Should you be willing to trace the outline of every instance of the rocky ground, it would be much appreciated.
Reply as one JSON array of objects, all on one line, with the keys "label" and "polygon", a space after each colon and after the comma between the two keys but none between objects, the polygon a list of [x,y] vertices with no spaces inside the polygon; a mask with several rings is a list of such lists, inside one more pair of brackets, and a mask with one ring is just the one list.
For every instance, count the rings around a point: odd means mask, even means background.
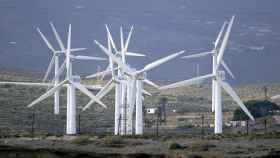
[{"label": "rocky ground", "polygon": [[216,135],[192,136],[188,135],[174,136],[165,136],[153,137],[149,136],[137,137],[127,137],[111,136],[101,137],[85,135],[79,136],[63,136],[59,137],[55,136],[46,136],[22,137],[2,138],[0,141],[0,157],[11,158],[43,158],[80,158],[119,157],[124,158],[146,157],[191,158],[209,158],[238,157],[257,157],[261,158],[270,157],[280,157],[280,133],[268,133],[270,134],[246,135],[239,134],[231,135]]}]

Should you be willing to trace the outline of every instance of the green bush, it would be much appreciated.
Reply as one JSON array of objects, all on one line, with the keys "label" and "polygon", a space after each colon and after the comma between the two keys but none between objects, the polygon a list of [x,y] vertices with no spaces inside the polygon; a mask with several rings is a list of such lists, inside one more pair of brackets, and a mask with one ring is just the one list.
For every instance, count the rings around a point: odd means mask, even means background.
[{"label": "green bush", "polygon": [[[273,111],[278,110],[280,110],[280,109],[277,105],[277,104],[271,102],[266,100],[251,100],[244,103],[253,116],[253,117],[258,118],[267,116],[273,114]],[[249,119],[247,115],[240,109],[242,108],[237,108],[234,112],[233,120],[236,121],[244,120],[248,120]]]},{"label": "green bush", "polygon": [[179,143],[175,142],[174,142],[169,145],[169,149],[172,150],[182,149],[185,147],[182,147]]},{"label": "green bush", "polygon": [[109,136],[111,137],[106,137],[104,140],[105,147],[106,146],[113,147],[123,147],[125,144],[124,140],[122,139],[125,139],[119,136]]},{"label": "green bush", "polygon": [[89,136],[80,136],[76,138],[71,141],[72,144],[79,145],[86,145],[91,143],[90,138]]},{"label": "green bush", "polygon": [[195,142],[191,144],[189,144],[188,149],[192,150],[193,151],[209,151],[211,147],[212,148],[217,146],[213,144],[208,143],[210,142],[204,141],[198,141],[196,142]]}]

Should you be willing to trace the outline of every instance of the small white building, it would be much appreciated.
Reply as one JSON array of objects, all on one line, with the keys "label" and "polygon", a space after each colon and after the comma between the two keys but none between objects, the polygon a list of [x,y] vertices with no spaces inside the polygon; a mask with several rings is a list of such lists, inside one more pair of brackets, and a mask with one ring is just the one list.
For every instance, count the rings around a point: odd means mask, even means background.
[{"label": "small white building", "polygon": [[247,123],[246,121],[230,121],[229,125],[230,123],[232,127],[245,127]]},{"label": "small white building", "polygon": [[155,114],[157,109],[158,108],[147,108],[146,111],[147,114]]}]

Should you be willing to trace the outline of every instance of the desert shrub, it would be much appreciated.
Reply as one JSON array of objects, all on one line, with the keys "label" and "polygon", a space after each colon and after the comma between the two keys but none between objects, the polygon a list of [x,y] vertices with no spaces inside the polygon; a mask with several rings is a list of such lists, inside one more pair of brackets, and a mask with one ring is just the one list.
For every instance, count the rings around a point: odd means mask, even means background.
[{"label": "desert shrub", "polygon": [[205,152],[201,153],[193,153],[187,156],[187,158],[224,158],[224,155],[222,153],[216,152]]},{"label": "desert shrub", "polygon": [[[254,117],[257,118],[264,117],[273,114],[273,111],[278,110],[280,109],[277,105],[277,104],[271,102],[266,100],[251,100],[244,103],[245,105]],[[237,121],[242,120],[249,120],[248,116],[240,109],[242,108],[237,108],[234,112],[233,120]]]},{"label": "desert shrub", "polygon": [[124,138],[117,136],[113,136],[109,137],[106,137],[104,140],[104,142],[105,146],[114,147],[123,147],[125,144],[124,139],[123,141]]},{"label": "desert shrub", "polygon": [[172,150],[183,149],[183,148],[180,144],[176,142],[172,142],[169,146],[169,149]]},{"label": "desert shrub", "polygon": [[91,143],[90,138],[89,136],[80,136],[76,138],[71,141],[72,144],[79,145],[86,145]]},{"label": "desert shrub", "polygon": [[122,136],[122,138],[126,138],[139,139],[151,139],[155,138],[155,135],[153,134],[145,134],[141,135],[132,135]]},{"label": "desert shrub", "polygon": [[160,139],[162,141],[167,141],[173,137],[171,136],[161,136]]},{"label": "desert shrub", "polygon": [[189,144],[188,149],[189,149],[193,151],[209,151],[210,148],[216,147],[216,145],[212,144],[208,143],[210,142],[202,141],[199,141]]},{"label": "desert shrub", "polygon": [[249,135],[249,140],[258,139],[279,139],[280,137],[280,132],[272,132],[268,133],[261,134],[255,133],[253,133]]},{"label": "desert shrub", "polygon": [[198,154],[191,154],[186,157],[188,158],[203,158],[203,156]]}]

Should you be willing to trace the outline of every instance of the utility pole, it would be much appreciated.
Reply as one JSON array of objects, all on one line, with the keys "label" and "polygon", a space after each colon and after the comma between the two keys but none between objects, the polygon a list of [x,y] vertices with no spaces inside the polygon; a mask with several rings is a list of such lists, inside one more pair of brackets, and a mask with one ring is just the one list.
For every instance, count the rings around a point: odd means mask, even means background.
[{"label": "utility pole", "polygon": [[166,97],[161,97],[159,101],[159,103],[161,107],[160,111],[161,109],[160,113],[161,111],[161,121],[163,121],[166,125],[166,116],[167,118],[166,111],[166,105],[168,101],[168,98]]},{"label": "utility pole", "polygon": [[78,133],[81,134],[81,115],[79,113],[78,118]]},{"label": "utility pole", "polygon": [[263,88],[264,92],[264,96],[265,100],[268,100],[268,90],[267,86],[264,86]]},{"label": "utility pole", "polygon": [[118,120],[118,130],[117,135],[120,135],[120,132],[121,128],[120,130],[121,126],[121,122],[122,116],[121,113]]},{"label": "utility pole", "polygon": [[249,120],[246,120],[246,133],[248,136],[249,132]]},{"label": "utility pole", "polygon": [[33,136],[35,129],[34,131],[35,119],[35,112],[33,111],[32,116],[31,120],[32,118],[31,127],[31,133]]},{"label": "utility pole", "polygon": [[204,121],[205,117],[204,114],[202,114],[201,119],[201,124],[202,122],[201,127],[201,133],[204,134]]},{"label": "utility pole", "polygon": [[264,119],[265,132],[266,134],[267,132],[267,118]]},{"label": "utility pole", "polygon": [[158,139],[159,131],[159,114],[157,115],[156,124],[156,136]]}]

